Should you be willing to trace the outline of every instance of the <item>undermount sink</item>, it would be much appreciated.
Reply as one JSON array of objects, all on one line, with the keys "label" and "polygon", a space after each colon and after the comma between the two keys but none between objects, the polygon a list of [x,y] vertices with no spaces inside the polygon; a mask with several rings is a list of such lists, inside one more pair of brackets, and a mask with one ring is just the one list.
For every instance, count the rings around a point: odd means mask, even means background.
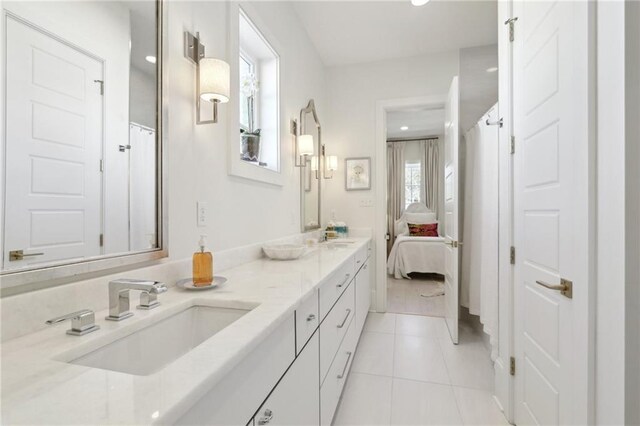
[{"label": "undermount sink", "polygon": [[68,362],[75,364],[143,376],[152,374],[179,358],[246,314],[250,310],[238,309],[231,309],[196,305],[188,308],[176,314],[80,357]]}]

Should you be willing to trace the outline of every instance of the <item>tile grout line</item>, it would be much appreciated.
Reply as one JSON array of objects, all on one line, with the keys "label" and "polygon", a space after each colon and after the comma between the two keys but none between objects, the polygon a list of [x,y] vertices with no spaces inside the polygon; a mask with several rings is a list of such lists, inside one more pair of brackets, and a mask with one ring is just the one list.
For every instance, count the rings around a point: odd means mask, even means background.
[{"label": "tile grout line", "polygon": [[458,397],[455,391],[454,385],[451,382],[451,376],[449,370],[449,369],[445,355],[441,345],[440,339],[437,339],[437,343],[440,349],[444,362],[446,371],[450,382],[451,392],[453,393],[454,399],[458,413],[460,417],[460,419],[463,425],[465,424],[465,420],[462,413],[458,399]]},{"label": "tile grout line", "polygon": [[395,354],[396,348],[397,316],[395,313],[393,317],[394,326],[393,341],[392,364],[392,368],[390,400],[389,425],[391,425],[393,414],[394,389],[395,371]]}]

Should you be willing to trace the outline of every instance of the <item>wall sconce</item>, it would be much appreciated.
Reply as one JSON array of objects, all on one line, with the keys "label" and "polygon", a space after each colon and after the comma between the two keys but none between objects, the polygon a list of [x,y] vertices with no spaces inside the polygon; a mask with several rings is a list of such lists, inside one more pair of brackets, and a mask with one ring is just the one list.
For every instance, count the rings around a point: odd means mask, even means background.
[{"label": "wall sconce", "polygon": [[333,176],[333,172],[338,170],[338,157],[335,155],[326,156],[325,172],[325,176],[323,176],[327,179],[331,179]]},{"label": "wall sconce", "polygon": [[323,176],[325,179],[329,179],[333,178],[333,172],[338,170],[338,157],[335,155],[326,155],[325,146],[326,145],[322,145],[322,154],[324,166]]},{"label": "wall sconce", "polygon": [[298,135],[298,123],[294,118],[291,122],[291,132],[294,136],[295,165],[297,167],[306,167],[308,157],[311,157],[311,162],[312,166],[315,157],[316,171],[318,162],[317,157],[313,156],[314,152],[314,144],[313,135],[305,134]]},{"label": "wall sconce", "polygon": [[310,160],[310,165],[311,171],[317,172],[318,170],[318,156],[312,156]]},{"label": "wall sconce", "polygon": [[[228,63],[219,59],[205,57],[205,47],[200,41],[199,33],[193,34],[185,31],[185,57],[197,65],[196,78],[196,124],[218,123],[218,103],[228,103],[230,95],[230,68]],[[201,105],[202,101],[211,102],[213,105],[212,118],[203,120],[201,117]]]}]

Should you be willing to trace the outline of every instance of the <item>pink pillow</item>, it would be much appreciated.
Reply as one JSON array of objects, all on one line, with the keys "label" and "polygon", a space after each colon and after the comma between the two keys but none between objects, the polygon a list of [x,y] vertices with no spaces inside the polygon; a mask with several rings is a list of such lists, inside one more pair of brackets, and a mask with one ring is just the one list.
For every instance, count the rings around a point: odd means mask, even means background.
[{"label": "pink pillow", "polygon": [[438,223],[424,224],[414,224],[408,223],[409,233],[410,236],[434,237],[438,237]]}]

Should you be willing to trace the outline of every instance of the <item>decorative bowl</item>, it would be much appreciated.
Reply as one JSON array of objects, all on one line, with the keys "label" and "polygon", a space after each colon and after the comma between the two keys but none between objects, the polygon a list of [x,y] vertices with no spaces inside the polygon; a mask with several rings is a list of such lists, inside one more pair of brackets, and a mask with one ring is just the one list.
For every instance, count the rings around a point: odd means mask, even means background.
[{"label": "decorative bowl", "polygon": [[304,254],[307,248],[303,245],[297,244],[279,244],[277,245],[266,245],[262,247],[264,252],[269,259],[280,260],[293,260],[298,258]]}]

